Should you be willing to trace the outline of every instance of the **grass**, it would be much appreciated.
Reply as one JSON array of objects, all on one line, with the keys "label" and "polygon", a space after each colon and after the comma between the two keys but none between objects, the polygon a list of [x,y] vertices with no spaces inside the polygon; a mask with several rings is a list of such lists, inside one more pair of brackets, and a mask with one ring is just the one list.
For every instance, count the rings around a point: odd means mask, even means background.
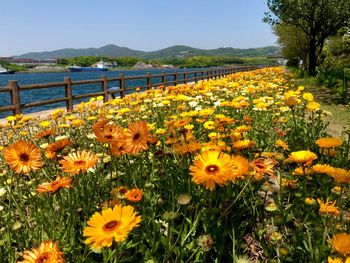
[{"label": "grass", "polygon": [[295,83],[299,86],[304,86],[306,91],[312,93],[314,96],[316,101],[321,104],[322,108],[323,109],[331,113],[331,116],[325,116],[325,121],[329,123],[327,128],[327,132],[332,136],[346,138],[345,131],[350,131],[350,105],[339,104],[339,96],[330,89],[326,87],[319,84],[316,79],[311,77],[307,77],[301,78],[295,78]]}]

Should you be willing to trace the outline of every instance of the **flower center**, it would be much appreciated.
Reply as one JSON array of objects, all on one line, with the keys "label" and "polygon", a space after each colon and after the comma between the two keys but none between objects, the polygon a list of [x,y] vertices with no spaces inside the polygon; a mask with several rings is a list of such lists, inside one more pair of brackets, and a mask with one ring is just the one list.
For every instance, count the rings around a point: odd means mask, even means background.
[{"label": "flower center", "polygon": [[74,161],[74,165],[81,166],[83,166],[87,163],[83,160],[76,160],[78,161]]},{"label": "flower center", "polygon": [[49,256],[47,252],[45,252],[36,259],[35,263],[43,263],[48,261],[49,260]]},{"label": "flower center", "polygon": [[113,139],[113,136],[110,134],[106,135],[105,134],[105,139],[109,140]]},{"label": "flower center", "polygon": [[21,153],[19,156],[20,160],[23,162],[27,162],[29,159],[29,155],[25,153]]},{"label": "flower center", "polygon": [[205,169],[206,173],[211,174],[215,174],[219,171],[219,167],[216,165],[207,165]]},{"label": "flower center", "polygon": [[137,140],[141,137],[140,133],[136,133],[133,137],[133,140]]},{"label": "flower center", "polygon": [[112,231],[116,229],[120,224],[120,221],[115,220],[111,220],[113,221],[110,221],[103,226],[103,230],[106,231]]}]

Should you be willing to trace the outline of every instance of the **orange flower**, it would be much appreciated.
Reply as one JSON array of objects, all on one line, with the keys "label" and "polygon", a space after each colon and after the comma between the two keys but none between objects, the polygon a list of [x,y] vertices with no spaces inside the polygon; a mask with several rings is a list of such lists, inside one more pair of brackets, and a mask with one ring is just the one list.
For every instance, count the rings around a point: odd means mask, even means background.
[{"label": "orange flower", "polygon": [[129,190],[124,194],[126,195],[124,195],[127,200],[131,202],[140,202],[142,199],[143,193],[141,189],[135,188],[130,190]]},{"label": "orange flower", "polygon": [[71,145],[73,143],[68,139],[63,139],[49,145],[46,149],[45,155],[48,159],[52,159],[56,157],[58,152],[62,150],[67,146]]},{"label": "orange flower", "polygon": [[143,121],[139,121],[139,122],[130,123],[128,127],[128,129],[125,134],[125,145],[127,153],[132,154],[136,154],[143,150],[147,150],[148,148],[148,141],[152,141],[152,137],[148,130],[147,123]]},{"label": "orange flower", "polygon": [[54,135],[56,131],[55,130],[53,127],[52,129],[48,129],[41,132],[38,132],[35,136],[34,134],[34,138],[38,139],[45,138],[49,137],[50,135]]},{"label": "orange flower", "polygon": [[316,144],[321,148],[334,148],[339,147],[342,143],[342,141],[338,138],[326,137],[328,138],[321,138],[316,141]]},{"label": "orange flower", "polygon": [[312,167],[311,169],[316,173],[322,174],[326,174],[330,175],[334,169],[332,166],[325,164],[317,164],[313,166]]},{"label": "orange flower", "polygon": [[326,202],[321,201],[323,200],[317,199],[317,203],[318,202],[320,207],[319,210],[320,213],[323,214],[337,216],[341,215],[340,214],[339,208],[335,207],[336,201],[332,202],[329,202],[329,199],[327,198]]},{"label": "orange flower", "polygon": [[82,151],[74,152],[69,154],[69,155],[63,157],[63,160],[58,161],[62,166],[61,165],[61,169],[65,172],[73,174],[78,174],[80,171],[85,172],[90,168],[94,166],[98,159],[98,157],[92,153],[84,150]]},{"label": "orange flower", "polygon": [[350,171],[344,170],[346,169],[338,168],[333,168],[328,174],[332,177],[333,177],[335,182],[340,183],[350,183]]},{"label": "orange flower", "polygon": [[93,125],[93,131],[96,137],[96,141],[103,143],[118,143],[123,140],[123,129],[120,127],[115,125],[109,124],[110,120],[101,120]]},{"label": "orange flower", "polygon": [[38,186],[37,185],[36,191],[40,193],[44,193],[49,192],[53,193],[62,188],[67,188],[71,187],[71,183],[72,179],[71,177],[63,177],[57,176],[55,180],[51,182],[46,182]]},{"label": "orange flower", "polygon": [[233,147],[236,149],[243,150],[243,149],[247,149],[252,147],[256,144],[255,142],[248,139],[243,139],[245,140],[239,140],[233,143]]},{"label": "orange flower", "polygon": [[57,243],[53,243],[52,241],[43,241],[38,248],[32,248],[32,250],[28,250],[24,251],[23,256],[24,261],[19,261],[16,263],[39,263],[43,262],[54,263],[64,263],[63,253],[59,250]]},{"label": "orange flower", "polygon": [[350,234],[344,233],[341,233],[334,235],[331,241],[332,249],[341,254],[345,256],[348,255],[350,255]]},{"label": "orange flower", "polygon": [[205,188],[210,190],[214,190],[216,184],[221,186],[227,184],[231,180],[235,179],[234,168],[233,162],[228,154],[222,153],[218,151],[206,151],[197,155],[194,161],[193,165],[191,165],[189,169],[190,169],[192,177],[192,181],[197,184],[202,184]]},{"label": "orange flower", "polygon": [[259,178],[260,178],[264,175],[268,175],[273,176],[274,174],[274,167],[277,163],[278,162],[273,159],[269,158],[260,158],[253,160],[250,165],[253,170],[253,174]]},{"label": "orange flower", "polygon": [[3,155],[6,163],[10,165],[11,169],[18,173],[28,174],[32,170],[37,170],[43,166],[41,159],[41,151],[34,144],[21,140],[8,147],[3,150]]},{"label": "orange flower", "polygon": [[173,147],[176,152],[181,154],[192,153],[199,151],[201,149],[201,145],[199,142],[193,141],[192,140],[188,142],[187,143],[183,141],[184,142],[178,143],[173,144]]}]

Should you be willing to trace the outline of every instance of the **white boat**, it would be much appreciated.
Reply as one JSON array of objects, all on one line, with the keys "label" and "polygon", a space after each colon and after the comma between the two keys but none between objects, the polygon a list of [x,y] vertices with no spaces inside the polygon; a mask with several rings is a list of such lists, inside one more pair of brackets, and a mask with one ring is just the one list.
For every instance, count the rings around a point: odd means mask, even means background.
[{"label": "white boat", "polygon": [[14,70],[8,70],[3,67],[0,65],[0,74],[12,74],[16,71]]}]

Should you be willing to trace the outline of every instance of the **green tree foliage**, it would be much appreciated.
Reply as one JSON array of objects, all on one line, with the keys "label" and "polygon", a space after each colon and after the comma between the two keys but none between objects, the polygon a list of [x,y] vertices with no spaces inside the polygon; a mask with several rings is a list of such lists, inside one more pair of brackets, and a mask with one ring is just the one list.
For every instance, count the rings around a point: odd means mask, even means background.
[{"label": "green tree foliage", "polygon": [[339,29],[349,24],[350,16],[350,0],[268,0],[267,4],[270,11],[265,14],[264,21],[273,25],[278,24],[290,25],[294,26],[303,32],[307,37],[307,54],[308,62],[307,66],[308,72],[313,77],[316,73],[316,67],[320,53],[322,50],[326,39],[331,36],[335,35]]},{"label": "green tree foliage", "polygon": [[275,34],[278,38],[278,42],[282,48],[282,51],[285,57],[287,58],[289,66],[298,66],[300,61],[306,62],[308,52],[308,48],[307,37],[305,33],[294,25],[277,24],[273,26],[273,30]]}]

